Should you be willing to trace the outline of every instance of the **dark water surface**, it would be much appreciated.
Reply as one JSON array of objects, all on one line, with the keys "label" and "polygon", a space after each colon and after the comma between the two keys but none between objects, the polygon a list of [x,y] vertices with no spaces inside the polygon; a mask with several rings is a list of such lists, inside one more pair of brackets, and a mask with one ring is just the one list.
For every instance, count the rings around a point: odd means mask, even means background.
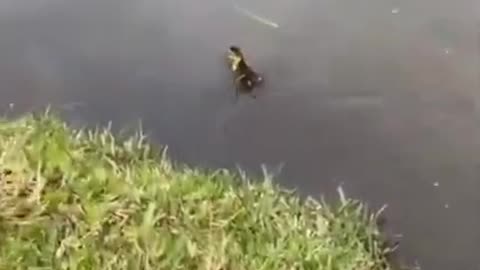
[{"label": "dark water surface", "polygon": [[[12,102],[17,113],[42,108],[49,104],[62,110],[72,123],[80,125],[113,122],[117,127],[135,126],[141,118],[144,128],[156,142],[169,145],[170,153],[175,159],[192,164],[214,167],[242,167],[257,173],[262,163],[272,166],[285,164],[278,180],[287,187],[294,187],[308,195],[333,194],[341,183],[347,194],[366,201],[376,208],[388,203],[387,216],[391,231],[402,234],[400,254],[409,264],[418,263],[424,269],[445,270],[480,269],[480,110],[479,59],[480,5],[474,1],[426,0],[422,1],[370,0],[361,1],[331,0],[275,0],[237,1],[238,5],[268,17],[280,25],[276,29],[253,20],[235,9],[232,1],[142,0],[0,0],[0,106],[5,112]],[[244,48],[253,65],[265,75],[267,82],[263,93],[255,100],[246,97],[234,104],[230,77],[224,66],[224,51],[233,43]]]}]

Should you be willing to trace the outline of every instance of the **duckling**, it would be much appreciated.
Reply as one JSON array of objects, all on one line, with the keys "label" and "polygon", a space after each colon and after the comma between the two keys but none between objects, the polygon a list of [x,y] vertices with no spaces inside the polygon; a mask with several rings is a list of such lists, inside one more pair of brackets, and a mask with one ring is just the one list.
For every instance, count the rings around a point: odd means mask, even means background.
[{"label": "duckling", "polygon": [[234,82],[236,89],[236,93],[238,97],[239,92],[246,92],[250,94],[254,99],[256,96],[253,92],[254,88],[260,85],[263,81],[263,77],[255,71],[248,65],[246,61],[243,53],[241,49],[237,46],[232,45],[229,48],[228,56],[227,56],[230,66],[231,71],[234,73]]}]

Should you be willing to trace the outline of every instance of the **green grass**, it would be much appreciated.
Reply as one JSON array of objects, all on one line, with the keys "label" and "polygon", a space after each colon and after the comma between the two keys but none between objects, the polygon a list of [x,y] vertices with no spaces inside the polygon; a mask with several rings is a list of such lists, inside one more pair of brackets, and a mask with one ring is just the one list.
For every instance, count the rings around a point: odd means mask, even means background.
[{"label": "green grass", "polygon": [[0,120],[0,269],[102,269],[150,269],[259,270],[304,269],[359,270],[390,269],[386,257],[389,250],[385,248],[375,221],[377,215],[369,214],[360,202],[343,198],[334,206],[310,199],[302,200],[291,191],[283,190],[272,184],[268,177],[254,181],[225,170],[212,171],[173,165],[162,151],[154,151],[141,133],[122,140],[115,138],[109,130],[73,130],[55,116],[46,114],[41,116],[27,115],[17,120]]}]

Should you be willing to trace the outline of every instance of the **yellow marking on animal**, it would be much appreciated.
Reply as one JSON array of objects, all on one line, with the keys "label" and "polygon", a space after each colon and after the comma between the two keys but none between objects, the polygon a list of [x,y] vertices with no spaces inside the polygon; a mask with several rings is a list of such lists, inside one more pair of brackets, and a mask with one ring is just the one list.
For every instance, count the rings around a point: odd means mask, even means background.
[{"label": "yellow marking on animal", "polygon": [[242,58],[236,55],[232,54],[231,54],[228,56],[231,61],[231,67],[232,71],[236,71],[238,68],[239,63],[242,61]]}]

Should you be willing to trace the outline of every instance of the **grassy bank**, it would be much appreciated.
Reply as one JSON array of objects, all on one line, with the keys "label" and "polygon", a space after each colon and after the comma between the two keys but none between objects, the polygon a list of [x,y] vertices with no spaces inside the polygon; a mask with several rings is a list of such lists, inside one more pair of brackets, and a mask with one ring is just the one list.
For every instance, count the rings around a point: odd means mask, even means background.
[{"label": "grassy bank", "polygon": [[153,151],[140,134],[124,140],[115,139],[108,130],[90,131],[74,131],[56,118],[48,115],[38,117],[28,116],[13,121],[1,120],[0,128],[0,269],[116,269],[154,269],[255,270],[308,269],[357,270],[390,269],[385,260],[385,253],[373,215],[368,215],[359,201],[340,200],[338,205],[331,206],[311,200],[301,201],[295,194],[279,189],[268,181],[260,181],[256,184],[228,171],[209,171],[172,165],[162,152]]}]

